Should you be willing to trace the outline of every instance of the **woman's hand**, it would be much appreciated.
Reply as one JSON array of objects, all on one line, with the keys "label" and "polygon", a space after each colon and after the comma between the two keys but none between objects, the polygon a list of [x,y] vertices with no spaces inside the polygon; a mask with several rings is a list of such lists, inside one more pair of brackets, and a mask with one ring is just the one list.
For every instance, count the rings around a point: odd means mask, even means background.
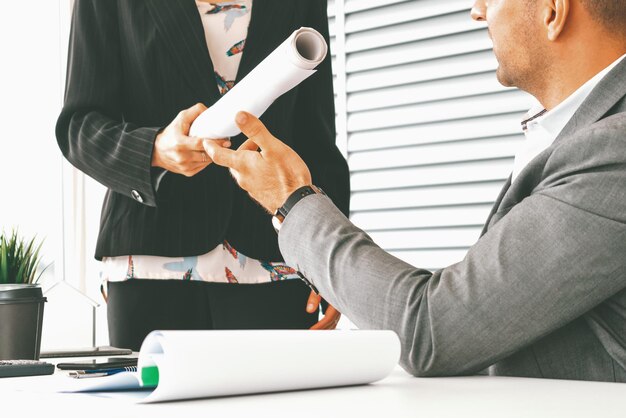
[{"label": "woman's hand", "polygon": [[[333,306],[329,305],[326,310],[324,317],[318,322],[309,329],[316,330],[331,330],[335,329],[341,317],[341,313],[334,308]],[[321,300],[321,296],[312,291],[309,297],[306,308],[307,312],[312,313],[317,311]]]},{"label": "woman's hand", "polygon": [[[200,103],[180,112],[177,116],[162,132],[157,135],[154,145],[152,159],[152,166],[164,168],[169,171],[190,177],[196,174],[213,162],[206,153],[202,144],[203,138],[189,137],[189,130],[193,121],[207,108],[203,104]],[[223,147],[230,147],[230,141],[226,139],[214,140],[218,144]]]}]

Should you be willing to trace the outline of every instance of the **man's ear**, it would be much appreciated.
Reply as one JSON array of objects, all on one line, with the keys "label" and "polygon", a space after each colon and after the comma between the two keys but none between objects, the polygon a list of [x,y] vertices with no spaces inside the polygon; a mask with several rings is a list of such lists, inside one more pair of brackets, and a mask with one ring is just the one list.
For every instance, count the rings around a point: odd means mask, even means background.
[{"label": "man's ear", "polygon": [[543,0],[542,18],[542,22],[546,30],[548,40],[553,42],[557,40],[565,28],[568,21],[570,10],[570,0]]}]

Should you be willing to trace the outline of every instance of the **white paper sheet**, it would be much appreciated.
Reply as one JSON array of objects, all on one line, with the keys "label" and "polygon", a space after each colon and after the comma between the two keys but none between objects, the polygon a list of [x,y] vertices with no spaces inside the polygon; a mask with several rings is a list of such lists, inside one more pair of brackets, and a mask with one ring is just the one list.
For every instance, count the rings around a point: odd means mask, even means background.
[{"label": "white paper sheet", "polygon": [[121,372],[112,375],[94,378],[85,378],[79,379],[63,375],[54,376],[57,378],[56,386],[56,390],[62,392],[86,392],[109,391],[134,390],[141,388],[140,378],[137,372]]},{"label": "white paper sheet", "polygon": [[[155,364],[159,367],[159,380],[157,388],[139,402],[151,402],[318,388],[372,383],[388,376],[396,365],[400,355],[400,345],[398,337],[391,331],[347,330],[325,331],[291,330],[265,330],[221,331],[154,331],[146,337],[140,351],[138,369]],[[123,373],[103,378],[77,379],[64,387],[62,391],[80,392],[131,389],[140,389],[139,373]]]},{"label": "white paper sheet", "polygon": [[302,27],[294,32],[280,45],[227,93],[211,107],[206,110],[195,120],[190,129],[190,136],[214,139],[231,137],[241,133],[234,121],[237,111],[246,111],[258,117],[280,96],[296,86],[315,72],[314,68],[322,62],[326,55],[328,47],[322,35],[312,28]]}]

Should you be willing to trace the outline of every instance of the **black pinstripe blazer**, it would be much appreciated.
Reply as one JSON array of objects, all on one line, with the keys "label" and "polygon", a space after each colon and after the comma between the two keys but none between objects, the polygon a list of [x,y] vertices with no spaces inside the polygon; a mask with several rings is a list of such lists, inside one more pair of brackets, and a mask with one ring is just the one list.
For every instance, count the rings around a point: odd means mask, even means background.
[{"label": "black pinstripe blazer", "polygon": [[[174,118],[179,111],[198,102],[211,106],[219,96],[199,14],[193,0],[76,0],[70,37],[65,103],[56,125],[57,141],[64,156],[76,167],[108,188],[102,210],[96,257],[136,254],[171,256],[187,256],[205,253],[225,239],[244,254],[259,259],[282,260],[269,215],[239,188],[224,168],[212,165],[191,178],[170,173],[165,176],[156,194],[152,184],[151,154],[156,133]],[[349,176],[346,162],[336,147],[330,54],[316,74],[280,98],[267,110],[262,119],[272,133],[296,150],[310,167],[314,183],[322,187],[340,208],[347,214],[349,198]],[[298,27],[307,26],[317,29],[329,40],[325,0],[255,0],[245,49],[237,76],[238,81]],[[239,146],[245,138],[241,135],[232,139],[233,147]]]}]

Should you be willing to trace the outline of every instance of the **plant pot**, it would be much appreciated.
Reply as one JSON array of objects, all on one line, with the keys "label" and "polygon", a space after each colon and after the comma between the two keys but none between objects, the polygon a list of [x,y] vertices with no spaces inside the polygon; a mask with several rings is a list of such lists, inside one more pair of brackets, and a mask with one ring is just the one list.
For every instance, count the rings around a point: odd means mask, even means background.
[{"label": "plant pot", "polygon": [[38,360],[40,353],[44,303],[48,300],[43,296],[41,286],[27,284],[0,284],[0,359],[29,359]]}]

